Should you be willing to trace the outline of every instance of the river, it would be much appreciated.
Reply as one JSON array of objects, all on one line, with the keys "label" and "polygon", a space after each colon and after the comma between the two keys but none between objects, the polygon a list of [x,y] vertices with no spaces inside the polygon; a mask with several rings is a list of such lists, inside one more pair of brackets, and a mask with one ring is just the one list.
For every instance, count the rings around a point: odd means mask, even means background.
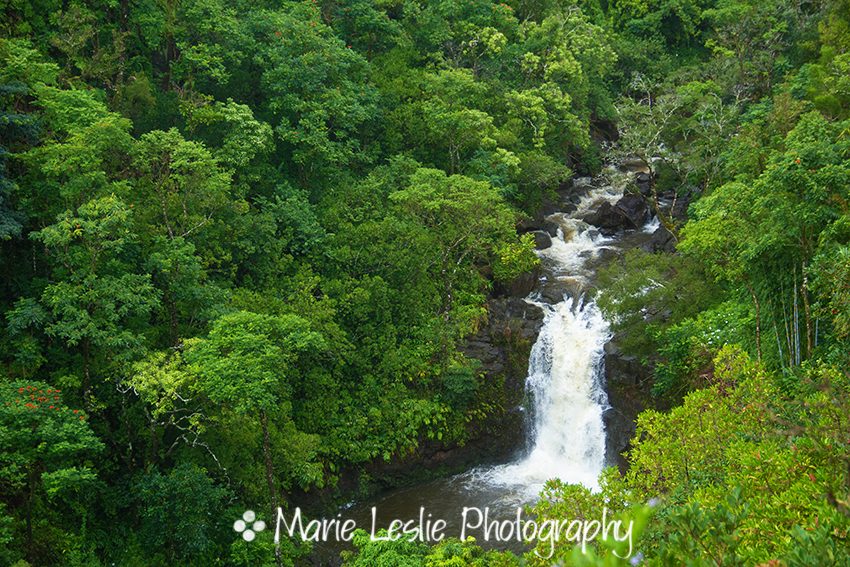
[{"label": "river", "polygon": [[[490,518],[499,521],[515,519],[519,508],[533,503],[547,480],[555,478],[596,489],[598,476],[605,466],[606,438],[603,415],[608,406],[604,380],[604,346],[611,336],[608,323],[590,295],[596,269],[610,259],[621,248],[634,245],[635,233],[647,235],[657,227],[657,221],[651,221],[641,230],[607,237],[581,220],[605,201],[613,204],[623,196],[627,176],[610,167],[606,174],[593,179],[585,178],[575,180],[570,212],[557,212],[546,218],[559,227],[550,247],[537,251],[543,265],[540,280],[526,301],[539,305],[545,312],[543,324],[530,356],[526,386],[528,402],[525,411],[529,424],[525,450],[512,462],[496,466],[478,467],[458,475],[388,492],[365,502],[353,503],[340,512],[343,518],[353,518],[361,528],[386,527],[392,519],[433,521],[440,519],[446,522],[444,533],[455,538],[461,533],[464,508],[488,509]],[[526,548],[519,542],[487,542],[475,537],[482,547],[522,552]],[[317,564],[330,564],[341,546],[325,546],[317,556]]]}]

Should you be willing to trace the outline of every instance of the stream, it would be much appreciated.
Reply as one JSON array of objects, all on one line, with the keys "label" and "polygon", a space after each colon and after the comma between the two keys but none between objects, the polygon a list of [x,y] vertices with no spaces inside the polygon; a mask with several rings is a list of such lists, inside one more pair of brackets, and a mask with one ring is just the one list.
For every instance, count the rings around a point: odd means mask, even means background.
[{"label": "stream", "polygon": [[[623,195],[628,176],[612,167],[600,177],[575,179],[571,193],[572,201],[563,207],[570,212],[556,212],[545,219],[559,226],[551,245],[538,251],[543,270],[535,289],[526,301],[538,305],[544,312],[543,325],[531,351],[526,382],[526,403],[523,409],[528,423],[526,446],[514,461],[500,465],[474,468],[461,474],[387,492],[364,502],[353,503],[340,511],[341,517],[354,519],[365,530],[386,528],[393,519],[421,521],[444,520],[446,537],[459,537],[464,523],[463,508],[487,509],[490,520],[503,521],[517,519],[517,509],[534,503],[547,480],[554,478],[596,489],[598,475],[606,465],[606,436],[603,415],[609,406],[605,389],[604,348],[611,336],[609,324],[589,294],[597,268],[656,229],[658,220],[652,219],[641,229],[608,236],[581,220],[605,202],[616,203]],[[483,548],[524,552],[528,547],[517,541],[483,541],[480,530],[467,530],[466,535],[472,535]],[[315,559],[322,565],[334,564],[333,558],[348,545],[331,542],[319,545]]]}]

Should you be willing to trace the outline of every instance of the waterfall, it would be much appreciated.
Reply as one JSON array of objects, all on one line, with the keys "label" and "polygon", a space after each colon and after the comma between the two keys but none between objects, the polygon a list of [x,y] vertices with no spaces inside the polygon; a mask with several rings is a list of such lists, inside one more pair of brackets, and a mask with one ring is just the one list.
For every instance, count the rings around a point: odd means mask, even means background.
[{"label": "waterfall", "polygon": [[604,386],[604,346],[610,338],[609,326],[595,302],[584,299],[586,286],[593,270],[586,265],[612,242],[578,218],[603,200],[614,202],[622,196],[622,191],[607,185],[589,190],[572,214],[556,213],[548,218],[560,227],[551,247],[539,252],[546,273],[540,288],[549,290],[547,303],[539,292],[528,300],[544,309],[545,317],[539,335],[531,350],[526,386],[531,398],[528,450],[524,456],[515,462],[481,471],[476,477],[494,484],[512,486],[531,499],[536,497],[547,480],[555,478],[596,489],[598,476],[605,465],[605,433],[603,414],[608,406]]},{"label": "waterfall", "polygon": [[548,306],[544,325],[531,353],[527,384],[534,401],[532,434],[533,445],[525,458],[502,471],[537,494],[545,480],[556,477],[568,482],[579,483],[592,488],[597,487],[597,477],[604,467],[605,449],[605,433],[602,415],[608,403],[603,386],[603,348],[609,337],[608,325],[597,306],[592,302],[582,305],[580,301],[569,298],[553,306]]}]

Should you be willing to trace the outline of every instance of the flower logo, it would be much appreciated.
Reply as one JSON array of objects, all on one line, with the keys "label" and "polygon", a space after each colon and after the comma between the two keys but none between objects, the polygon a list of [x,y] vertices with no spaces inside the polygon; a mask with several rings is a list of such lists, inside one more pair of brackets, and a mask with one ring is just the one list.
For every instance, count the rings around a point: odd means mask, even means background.
[{"label": "flower logo", "polygon": [[242,538],[246,541],[249,542],[255,539],[256,533],[264,530],[266,526],[265,522],[261,520],[256,520],[256,516],[255,512],[251,510],[248,510],[243,513],[242,518],[235,521],[232,528],[237,532],[242,534]]}]

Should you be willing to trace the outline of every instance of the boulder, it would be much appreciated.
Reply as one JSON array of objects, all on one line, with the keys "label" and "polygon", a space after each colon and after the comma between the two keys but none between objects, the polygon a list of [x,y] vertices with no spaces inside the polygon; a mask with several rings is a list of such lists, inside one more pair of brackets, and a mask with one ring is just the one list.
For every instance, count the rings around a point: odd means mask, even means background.
[{"label": "boulder", "polygon": [[626,194],[613,206],[608,202],[603,202],[597,210],[584,217],[585,222],[598,228],[602,234],[609,236],[620,230],[632,230],[642,227],[649,218],[650,211],[644,198],[636,194]]},{"label": "boulder", "polygon": [[552,305],[562,302],[566,297],[578,297],[584,292],[584,285],[582,281],[578,279],[565,279],[549,281],[541,285],[539,289],[541,300],[546,303]]},{"label": "boulder", "polygon": [[538,250],[542,250],[551,247],[552,243],[552,238],[548,232],[540,231],[535,231],[531,234],[533,234],[535,241],[535,248]]},{"label": "boulder", "polygon": [[624,473],[628,465],[624,454],[631,446],[631,441],[635,433],[637,415],[648,405],[649,372],[636,357],[624,355],[617,343],[618,337],[616,336],[606,344],[604,350],[604,359],[607,395],[610,406],[603,414],[606,437],[606,464],[617,466]]},{"label": "boulder", "polygon": [[640,172],[635,175],[634,180],[640,194],[646,197],[651,196],[651,178],[650,173]]},{"label": "boulder", "polygon": [[636,157],[629,157],[621,160],[619,165],[621,170],[635,172],[645,173],[649,173],[649,168],[644,160]]},{"label": "boulder", "polygon": [[528,272],[521,274],[509,282],[494,282],[493,293],[494,298],[524,298],[528,296],[534,288],[540,275],[539,267]]},{"label": "boulder", "polygon": [[583,221],[598,228],[602,234],[609,236],[626,227],[625,225],[629,222],[627,217],[610,203],[606,201],[601,204],[597,210],[584,217]]},{"label": "boulder", "polygon": [[529,232],[542,231],[547,233],[551,236],[556,236],[559,227],[557,223],[548,220],[531,218],[523,218],[517,223],[516,228],[519,233],[525,233]]},{"label": "boulder", "polygon": [[664,252],[673,252],[675,249],[675,240],[673,236],[664,226],[661,226],[655,230],[647,242],[644,243],[641,248],[646,251],[651,253]]},{"label": "boulder", "polygon": [[541,225],[541,229],[553,237],[557,235],[560,227],[557,223],[549,220],[544,220]]},{"label": "boulder", "polygon": [[645,199],[640,195],[630,193],[625,195],[618,201],[614,207],[621,212],[629,221],[626,227],[636,229],[642,227],[649,219],[650,212]]}]

